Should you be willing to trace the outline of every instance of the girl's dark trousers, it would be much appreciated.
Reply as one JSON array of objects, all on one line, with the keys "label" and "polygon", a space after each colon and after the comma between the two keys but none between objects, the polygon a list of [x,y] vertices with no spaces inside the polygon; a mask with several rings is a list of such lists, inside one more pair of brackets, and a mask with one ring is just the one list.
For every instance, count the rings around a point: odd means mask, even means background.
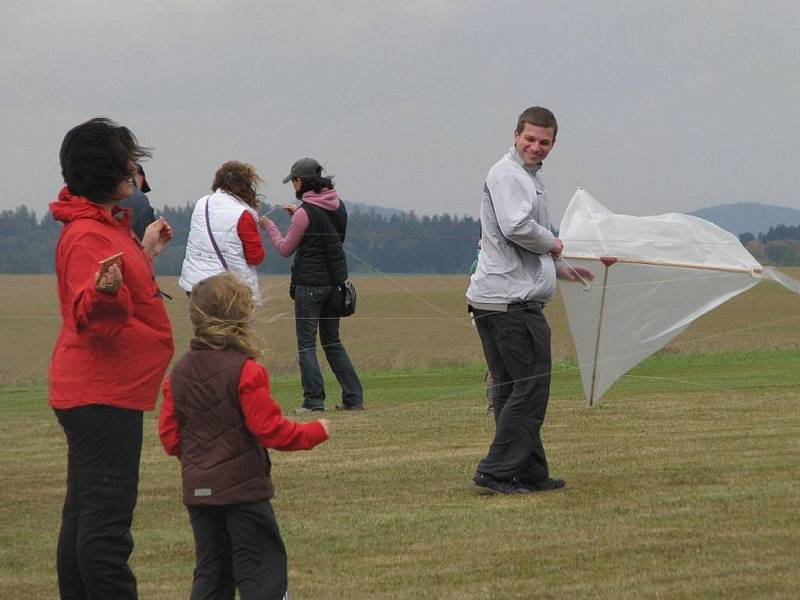
[{"label": "girl's dark trousers", "polygon": [[191,600],[233,600],[238,587],[240,600],[281,600],[287,595],[287,561],[286,552],[270,502],[263,500],[258,502],[214,506],[204,505],[187,505],[195,540],[196,562]]}]

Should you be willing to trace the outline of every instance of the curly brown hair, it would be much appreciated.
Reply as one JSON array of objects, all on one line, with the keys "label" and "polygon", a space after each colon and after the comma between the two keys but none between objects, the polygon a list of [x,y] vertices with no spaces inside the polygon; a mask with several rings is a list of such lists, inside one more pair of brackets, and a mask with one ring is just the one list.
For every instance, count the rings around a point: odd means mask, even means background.
[{"label": "curly brown hair", "polygon": [[254,209],[258,207],[260,202],[258,198],[258,187],[263,181],[258,175],[254,167],[250,164],[237,161],[227,161],[217,170],[211,187],[212,191],[222,190],[240,199]]},{"label": "curly brown hair", "polygon": [[254,358],[258,358],[262,351],[262,346],[253,326],[254,307],[252,289],[229,271],[200,281],[193,287],[189,300],[189,314],[195,337],[211,348],[217,350],[234,349]]}]

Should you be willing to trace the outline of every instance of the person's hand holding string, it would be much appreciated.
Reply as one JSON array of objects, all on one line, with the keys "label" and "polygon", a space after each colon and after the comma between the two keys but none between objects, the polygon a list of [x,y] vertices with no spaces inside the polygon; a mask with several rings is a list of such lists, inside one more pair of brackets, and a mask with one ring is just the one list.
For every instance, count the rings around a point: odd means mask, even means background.
[{"label": "person's hand holding string", "polygon": [[579,281],[584,284],[587,290],[590,288],[590,282],[594,279],[594,275],[590,270],[584,267],[571,265],[562,255],[564,248],[564,244],[559,238],[555,238],[554,245],[550,253],[556,261],[560,261],[557,271],[557,277],[569,281]]},{"label": "person's hand holding string", "polygon": [[564,245],[562,241],[558,238],[554,239],[553,247],[550,251],[550,253],[554,258],[559,259],[563,251]]},{"label": "person's hand holding string", "polygon": [[260,225],[265,231],[274,225],[273,221],[272,221],[265,215],[261,215],[258,217],[258,221]]},{"label": "person's hand holding string", "polygon": [[558,278],[570,281],[581,281],[584,285],[588,286],[588,282],[592,281],[594,277],[593,273],[587,268],[579,266],[574,266],[567,264],[563,264],[558,270],[557,274]]},{"label": "person's hand holding string", "polygon": [[142,239],[142,245],[146,253],[152,258],[156,257],[160,253],[173,237],[173,229],[164,217],[160,217],[146,228],[145,232]]},{"label": "person's hand holding string", "polygon": [[99,292],[110,295],[116,295],[123,283],[122,274],[118,262],[119,256],[116,261],[111,263],[107,263],[101,262],[100,268],[95,275],[95,289]]},{"label": "person's hand holding string", "polygon": [[277,205],[272,208],[268,211],[258,217],[258,221],[262,228],[266,230],[275,225],[273,221],[266,216],[279,208],[283,208],[290,216],[294,214],[297,210],[298,206],[294,204],[286,204],[282,206]]}]

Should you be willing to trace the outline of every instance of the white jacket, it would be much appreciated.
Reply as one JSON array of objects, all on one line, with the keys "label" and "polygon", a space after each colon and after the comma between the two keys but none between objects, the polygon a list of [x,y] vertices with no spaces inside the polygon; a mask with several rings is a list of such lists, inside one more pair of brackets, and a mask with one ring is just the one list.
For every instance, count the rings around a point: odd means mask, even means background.
[{"label": "white jacket", "polygon": [[257,221],[257,212],[239,199],[221,190],[217,191],[198,200],[192,213],[190,229],[179,284],[188,293],[197,282],[225,271],[212,245],[206,224],[205,211],[207,202],[211,228],[215,241],[231,272],[240,277],[253,291],[255,305],[261,304],[256,268],[246,262],[242,243],[238,235],[237,226],[243,212],[249,211]]},{"label": "white jacket", "polygon": [[547,191],[539,176],[539,165],[526,167],[513,146],[511,150],[491,168],[486,178],[481,211],[481,245],[476,272],[472,276],[466,295],[470,303],[489,304],[504,304],[522,301],[550,302],[556,290],[556,266],[549,253],[553,248],[555,238],[549,211],[549,199]]}]

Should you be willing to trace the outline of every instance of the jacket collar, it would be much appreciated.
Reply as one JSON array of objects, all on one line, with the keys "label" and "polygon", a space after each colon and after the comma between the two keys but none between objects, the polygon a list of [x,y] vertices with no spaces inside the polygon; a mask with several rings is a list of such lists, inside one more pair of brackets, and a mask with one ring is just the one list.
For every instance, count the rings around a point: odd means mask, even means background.
[{"label": "jacket collar", "polygon": [[87,198],[73,194],[66,185],[59,193],[58,198],[55,202],[50,203],[49,207],[54,220],[62,222],[66,224],[79,219],[91,219],[106,223],[113,226],[130,230],[130,223],[131,209],[114,206],[110,212]]},{"label": "jacket collar", "polygon": [[212,348],[202,340],[198,338],[192,338],[190,342],[190,348],[193,350],[209,350]]},{"label": "jacket collar", "polygon": [[537,176],[542,166],[541,162],[534,165],[526,165],[524,161],[517,151],[515,146],[512,144],[508,155],[509,159],[516,163],[532,176]]}]

